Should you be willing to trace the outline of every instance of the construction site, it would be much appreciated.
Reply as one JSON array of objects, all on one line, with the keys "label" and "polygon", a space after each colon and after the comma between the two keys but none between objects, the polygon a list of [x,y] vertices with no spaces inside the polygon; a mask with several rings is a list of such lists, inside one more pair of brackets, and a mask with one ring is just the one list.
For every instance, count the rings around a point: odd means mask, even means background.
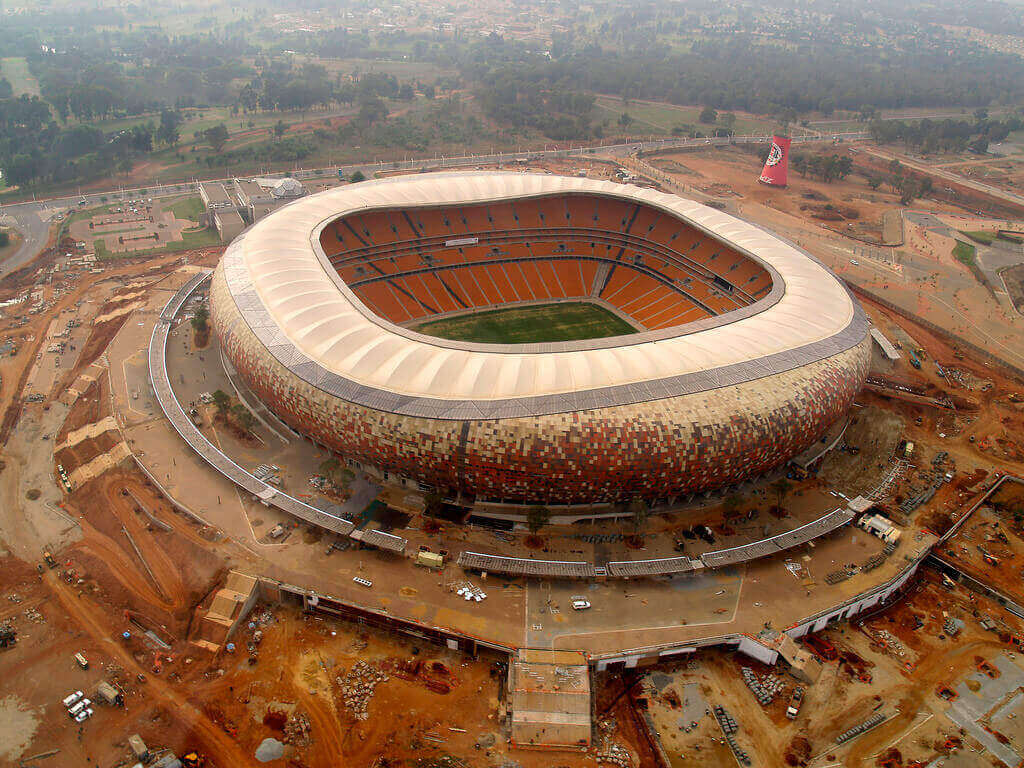
[{"label": "construction site", "polygon": [[[1013,277],[1024,256],[1011,234],[1024,229],[1024,205],[964,186],[902,206],[898,194],[867,184],[882,160],[866,142],[808,149],[851,156],[851,174],[830,184],[791,173],[784,189],[757,181],[764,157],[742,145],[635,153],[627,157],[533,157],[500,169],[617,181],[698,200],[779,234],[835,271],[863,307],[872,331],[870,371],[847,416],[776,474],[652,508],[641,524],[628,514],[552,521],[540,528],[431,499],[430,491],[389,481],[342,460],[289,427],[247,386],[206,324],[210,272],[224,255],[222,246],[134,257],[119,228],[139,229],[161,244],[191,227],[157,199],[72,224],[125,257],[97,263],[65,248],[59,226],[39,259],[0,281],[0,494],[0,610],[0,766],[382,766],[531,768],[593,766],[1015,766],[1024,761],[1024,732],[1016,730],[1024,678],[1024,481],[1024,325]],[[953,254],[961,241],[976,247],[970,264]],[[962,233],[993,232],[988,246]]]}]

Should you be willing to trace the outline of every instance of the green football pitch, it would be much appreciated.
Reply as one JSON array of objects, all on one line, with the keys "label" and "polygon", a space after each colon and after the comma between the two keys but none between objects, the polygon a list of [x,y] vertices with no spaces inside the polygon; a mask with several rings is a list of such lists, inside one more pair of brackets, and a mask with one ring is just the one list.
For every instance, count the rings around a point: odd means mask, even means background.
[{"label": "green football pitch", "polygon": [[480,343],[509,344],[568,341],[608,337],[635,333],[636,329],[615,314],[595,304],[584,302],[571,302],[506,308],[424,322],[414,329],[420,333],[447,339]]}]

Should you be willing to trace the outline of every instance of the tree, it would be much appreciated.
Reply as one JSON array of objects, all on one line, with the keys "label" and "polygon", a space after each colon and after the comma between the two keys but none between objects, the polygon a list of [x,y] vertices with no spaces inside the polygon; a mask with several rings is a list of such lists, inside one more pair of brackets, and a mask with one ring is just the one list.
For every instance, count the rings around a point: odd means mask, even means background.
[{"label": "tree", "polygon": [[231,401],[231,397],[222,390],[218,389],[212,395],[213,401],[219,413],[223,416],[227,414],[230,408]]},{"label": "tree", "polygon": [[156,133],[157,140],[171,147],[177,146],[180,136],[180,126],[183,120],[181,114],[173,110],[165,109],[161,111],[160,123]]},{"label": "tree", "polygon": [[219,154],[223,149],[229,138],[229,133],[224,123],[221,123],[203,131],[203,136],[213,149],[215,153]]},{"label": "tree", "polygon": [[369,94],[360,99],[360,105],[358,114],[356,120],[365,127],[368,127],[385,120],[388,115],[388,110],[383,100],[378,96]]},{"label": "tree", "polygon": [[737,515],[742,504],[742,498],[737,494],[731,494],[723,500],[723,507],[726,519],[735,517]]},{"label": "tree", "polygon": [[333,481],[340,468],[341,464],[337,457],[333,456],[321,462],[318,468],[320,473],[329,480]]},{"label": "tree", "polygon": [[640,496],[635,496],[630,501],[628,507],[631,517],[635,535],[639,535],[639,533],[647,519],[649,509],[647,504]]},{"label": "tree", "polygon": [[619,115],[618,122],[619,126],[623,128],[628,128],[633,122],[635,119],[626,112],[624,112]]},{"label": "tree", "polygon": [[273,127],[273,131],[275,138],[279,139],[283,137],[288,128],[284,121],[279,119]]},{"label": "tree", "polygon": [[737,119],[735,113],[727,112],[721,115],[720,122],[730,135],[734,132],[736,121]]},{"label": "tree", "polygon": [[536,535],[550,520],[550,511],[545,507],[541,505],[536,505],[529,508],[527,512],[527,525],[532,535]]},{"label": "tree", "polygon": [[980,136],[980,137],[970,142],[968,146],[971,151],[977,154],[985,154],[988,152],[989,144],[989,139],[985,136]]},{"label": "tree", "polygon": [[10,243],[11,238],[8,232],[4,231],[0,231],[0,248],[7,247]]},{"label": "tree", "polygon": [[444,506],[444,501],[442,496],[435,492],[429,492],[424,497],[425,506],[424,509],[424,514],[433,517],[438,517],[442,513]]},{"label": "tree", "polygon": [[251,412],[239,402],[230,409],[240,427],[247,433],[251,433],[253,427],[255,423],[255,418]]},{"label": "tree", "polygon": [[358,183],[366,180],[365,174],[358,170],[353,172],[350,178],[350,183]]},{"label": "tree", "polygon": [[709,106],[705,106],[699,114],[699,122],[706,124],[713,124],[717,122],[718,114],[716,110]]},{"label": "tree", "polygon": [[883,177],[873,174],[867,177],[867,182],[869,186],[872,190],[876,190],[880,187],[883,182]]},{"label": "tree", "polygon": [[782,477],[775,481],[770,486],[776,497],[777,505],[781,510],[784,500],[792,489],[792,485],[788,479],[784,477]]},{"label": "tree", "polygon": [[194,330],[200,333],[206,332],[208,328],[208,320],[209,314],[208,309],[204,306],[200,306],[195,312],[192,318],[191,323]]}]

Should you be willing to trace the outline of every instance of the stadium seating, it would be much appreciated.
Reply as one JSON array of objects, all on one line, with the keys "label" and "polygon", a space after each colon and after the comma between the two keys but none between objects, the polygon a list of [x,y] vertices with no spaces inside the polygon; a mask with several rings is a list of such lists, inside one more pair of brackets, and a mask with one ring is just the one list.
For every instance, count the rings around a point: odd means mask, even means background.
[{"label": "stadium seating", "polygon": [[[600,196],[564,195],[481,205],[361,212],[328,224],[320,237],[323,248],[340,275],[373,311],[398,324],[435,314],[519,302],[599,296],[648,329],[663,328],[730,311],[762,298],[771,290],[771,275],[759,264],[659,210]],[[477,242],[448,243],[470,237]],[[605,285],[594,286],[599,273]]]}]

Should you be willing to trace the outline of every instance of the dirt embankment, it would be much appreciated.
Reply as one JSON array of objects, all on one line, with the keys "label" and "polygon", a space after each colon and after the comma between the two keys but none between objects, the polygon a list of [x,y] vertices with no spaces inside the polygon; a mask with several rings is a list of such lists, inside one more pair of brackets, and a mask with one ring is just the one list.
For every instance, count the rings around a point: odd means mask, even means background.
[{"label": "dirt embankment", "polygon": [[[68,505],[81,515],[83,538],[64,554],[79,578],[83,578],[97,601],[115,613],[135,617],[148,628],[161,627],[166,634],[164,641],[174,644],[186,641],[195,608],[207,595],[226,569],[224,561],[202,544],[199,534],[134,472],[115,469],[83,485],[70,499]],[[139,499],[148,512],[173,529],[167,532],[155,525],[139,510],[135,498]]]}]

